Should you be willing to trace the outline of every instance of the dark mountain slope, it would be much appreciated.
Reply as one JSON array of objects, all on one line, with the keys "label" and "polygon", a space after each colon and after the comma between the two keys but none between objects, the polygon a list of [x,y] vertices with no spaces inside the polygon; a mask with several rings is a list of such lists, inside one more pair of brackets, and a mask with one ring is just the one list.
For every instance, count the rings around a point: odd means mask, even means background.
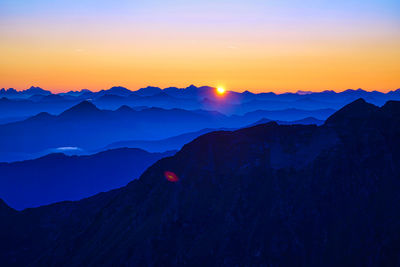
[{"label": "dark mountain slope", "polygon": [[[91,198],[77,203],[59,204],[20,212],[0,222],[1,243],[0,260],[10,265],[17,265],[98,266],[116,265],[129,266],[360,266],[396,266],[400,264],[400,193],[400,138],[399,118],[393,115],[398,111],[399,103],[390,103],[372,112],[368,104],[355,102],[346,107],[340,116],[333,117],[324,126],[281,126],[271,123],[231,132],[215,132],[204,135],[186,145],[174,156],[160,160],[146,171],[141,177],[104,199]],[[370,114],[360,119],[364,122],[355,125],[356,129],[344,128],[361,118],[350,113],[354,109]],[[164,179],[164,171],[174,171],[180,180],[174,184]]]},{"label": "dark mountain slope", "polygon": [[13,208],[21,209],[43,205],[66,200],[76,200],[93,195],[99,192],[106,191],[126,185],[131,180],[139,177],[143,171],[158,160],[166,156],[172,155],[175,152],[155,153],[150,153],[140,149],[115,149],[88,156],[67,156],[63,154],[52,154],[38,159],[26,161],[10,163],[0,163],[0,197],[6,200]]},{"label": "dark mountain slope", "polygon": [[3,199],[0,198],[0,217],[5,216],[9,216],[16,213],[16,211],[10,207],[5,203]]}]

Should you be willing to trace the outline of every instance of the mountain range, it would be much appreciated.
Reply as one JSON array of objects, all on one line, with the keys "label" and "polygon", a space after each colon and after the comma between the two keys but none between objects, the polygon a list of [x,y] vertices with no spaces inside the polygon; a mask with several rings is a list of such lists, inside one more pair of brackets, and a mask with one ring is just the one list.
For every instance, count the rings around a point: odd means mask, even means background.
[{"label": "mountain range", "polygon": [[0,161],[12,161],[30,159],[66,148],[75,148],[80,153],[97,150],[113,143],[126,140],[134,140],[153,141],[168,138],[186,133],[198,131],[208,128],[238,128],[246,126],[263,118],[278,120],[282,117],[286,120],[291,118],[300,119],[307,117],[326,118],[335,111],[330,109],[314,110],[297,110],[291,109],[279,111],[256,111],[242,115],[235,115],[229,116],[213,111],[152,108],[147,108],[136,110],[127,106],[122,106],[116,110],[101,110],[88,100],[82,102],[64,111],[58,115],[53,115],[43,112],[21,121],[0,125]]},{"label": "mountain range", "polygon": [[271,122],[233,131],[218,131],[205,134],[187,144],[173,156],[162,159],[147,169],[141,176],[124,187],[75,202],[60,203],[17,212],[0,200],[0,262],[7,266],[209,266],[395,266],[400,265],[400,194],[400,102],[390,101],[379,107],[358,99],[331,115],[323,125],[281,125]]},{"label": "mountain range", "polygon": [[317,109],[338,109],[350,102],[361,97],[374,104],[380,106],[389,100],[400,100],[400,89],[386,93],[374,91],[368,92],[361,89],[344,91],[337,93],[333,91],[313,92],[303,92],[278,94],[272,93],[253,93],[246,91],[241,93],[229,91],[222,97],[215,93],[215,88],[207,86],[199,87],[192,85],[186,88],[180,88],[172,87],[163,89],[156,87],[148,87],[133,91],[119,86],[97,92],[93,92],[88,90],[72,91],[65,93],[54,94],[38,87],[33,87],[23,91],[17,91],[13,89],[0,89],[0,119],[8,121],[16,117],[28,117],[41,112],[47,112],[53,114],[57,114],[85,100],[89,100],[102,109],[110,109],[114,110],[124,105],[137,109],[148,107],[155,107],[167,109],[177,109],[196,110],[200,109],[217,111],[226,115],[239,115],[258,110],[271,110],[294,109],[312,110]]},{"label": "mountain range", "polygon": [[[119,141],[108,145],[101,150],[107,149],[118,148],[122,147],[139,148],[143,149],[150,152],[159,152],[171,150],[178,150],[182,148],[185,144],[204,134],[215,131],[228,130],[236,130],[231,128],[221,128],[217,129],[207,128],[199,131],[186,133],[168,138],[163,139],[159,140],[135,140]],[[295,124],[310,125],[314,124],[317,125],[322,125],[324,121],[316,119],[312,117],[308,117],[300,120],[290,121],[285,121],[275,120],[275,122],[281,125],[291,125]],[[256,122],[246,126],[246,127],[253,126],[260,124],[264,124],[273,121],[269,119],[263,118]]]},{"label": "mountain range", "polygon": [[68,156],[61,153],[52,154],[33,160],[9,163],[0,163],[0,196],[14,208],[21,210],[21,209],[50,204],[55,202],[77,200],[105,191],[121,187],[125,185],[132,180],[139,177],[143,172],[146,169],[158,160],[164,157],[173,155],[175,151],[171,151],[163,153],[150,153],[139,149],[124,148],[109,150],[92,155],[82,156]]}]

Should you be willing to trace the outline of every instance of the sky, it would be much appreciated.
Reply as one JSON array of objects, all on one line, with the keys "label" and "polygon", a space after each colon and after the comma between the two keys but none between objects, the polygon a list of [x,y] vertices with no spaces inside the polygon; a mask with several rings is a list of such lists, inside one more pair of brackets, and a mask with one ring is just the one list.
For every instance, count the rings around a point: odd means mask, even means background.
[{"label": "sky", "polygon": [[278,93],[305,90],[317,91],[330,90],[342,91],[348,88],[385,91],[400,88],[400,0],[338,0],[334,1],[314,0],[229,0],[149,0],[143,1],[129,0],[0,0],[0,87],[8,88],[25,89],[33,85],[57,92],[87,88],[95,91],[116,86],[124,86],[133,90],[150,85],[159,87],[199,85],[222,86],[229,90],[238,91],[250,90],[254,92],[273,91]]}]

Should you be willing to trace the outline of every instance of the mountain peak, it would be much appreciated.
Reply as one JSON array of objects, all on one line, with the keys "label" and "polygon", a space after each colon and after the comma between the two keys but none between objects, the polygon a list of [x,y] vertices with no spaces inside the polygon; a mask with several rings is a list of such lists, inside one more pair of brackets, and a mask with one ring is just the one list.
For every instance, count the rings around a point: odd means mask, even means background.
[{"label": "mountain peak", "polygon": [[339,125],[344,127],[346,126],[350,126],[354,123],[367,119],[370,115],[370,114],[380,109],[378,107],[372,104],[366,102],[362,97],[356,100],[345,106],[336,112],[332,115],[326,120],[325,125],[332,126]]},{"label": "mountain peak", "polygon": [[120,112],[130,112],[135,110],[130,107],[126,105],[123,105],[121,106],[115,111]]},{"label": "mountain peak", "polygon": [[133,92],[128,89],[124,87],[120,86],[114,86],[107,90],[108,92],[119,93],[131,93]]},{"label": "mountain peak", "polygon": [[148,86],[144,88],[142,88],[134,92],[136,94],[142,96],[151,96],[156,94],[162,91],[162,89],[158,87]]},{"label": "mountain peak", "polygon": [[196,86],[192,84],[193,85],[191,85],[184,89],[187,90],[195,90],[199,88],[197,87]]},{"label": "mountain peak", "polygon": [[53,117],[55,117],[47,112],[42,112],[38,113],[38,114],[26,119],[26,121],[33,121],[46,120],[51,118]]},{"label": "mountain peak", "polygon": [[33,95],[48,95],[52,94],[51,92],[43,89],[39,87],[31,86],[30,88],[23,91],[23,93],[25,93]]},{"label": "mountain peak", "polygon": [[80,103],[61,113],[60,115],[64,116],[67,115],[75,115],[92,114],[96,113],[100,111],[92,102],[85,100]]}]

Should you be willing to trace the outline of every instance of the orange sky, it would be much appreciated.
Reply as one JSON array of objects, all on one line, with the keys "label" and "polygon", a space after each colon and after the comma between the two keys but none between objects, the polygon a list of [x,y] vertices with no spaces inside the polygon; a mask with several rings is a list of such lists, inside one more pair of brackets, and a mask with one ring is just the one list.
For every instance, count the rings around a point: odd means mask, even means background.
[{"label": "orange sky", "polygon": [[306,6],[295,0],[284,0],[278,4],[267,4],[263,1],[252,0],[245,4],[241,1],[223,1],[216,3],[209,1],[194,1],[190,4],[180,1],[168,1],[169,5],[159,1],[151,0],[151,4],[135,5],[128,1],[116,1],[112,7],[92,0],[84,0],[80,6],[74,6],[65,0],[56,5],[47,0],[39,0],[36,7],[26,1],[20,2],[5,0],[0,7],[0,59],[0,87],[26,89],[32,85],[58,92],[85,88],[98,90],[120,85],[133,90],[150,85],[162,87],[174,86],[185,87],[191,84],[199,85],[223,86],[230,90],[259,92],[263,91],[290,92],[301,90],[323,91],[327,89],[341,91],[349,88],[386,91],[400,88],[400,23],[395,2],[387,0],[378,5],[370,1],[353,1],[351,6],[345,0],[334,4],[318,4],[310,0],[301,2],[312,6]]}]

